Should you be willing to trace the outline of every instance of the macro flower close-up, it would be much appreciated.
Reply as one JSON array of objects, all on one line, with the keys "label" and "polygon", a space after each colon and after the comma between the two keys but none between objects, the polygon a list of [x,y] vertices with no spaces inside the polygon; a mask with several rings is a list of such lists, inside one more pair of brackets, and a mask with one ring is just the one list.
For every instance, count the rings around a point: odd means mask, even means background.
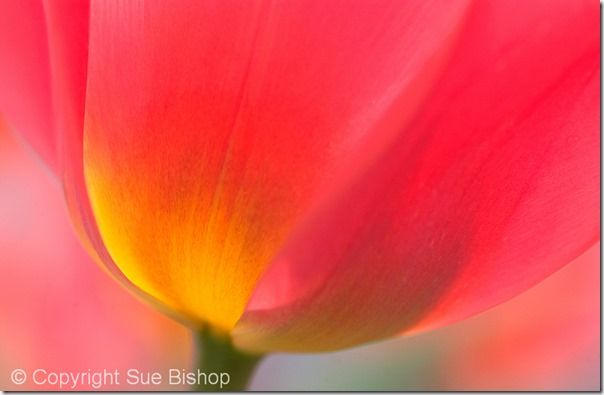
[{"label": "macro flower close-up", "polygon": [[[39,268],[49,282],[65,281],[64,296],[48,296],[53,304],[65,298],[92,305],[100,290],[119,284],[130,292],[102,291],[122,307],[95,316],[105,341],[123,350],[116,367],[133,363],[145,342],[160,337],[166,366],[179,358],[184,327],[192,332],[190,380],[178,379],[195,390],[245,390],[259,365],[271,353],[329,353],[399,337],[417,337],[482,313],[534,287],[581,256],[594,258],[600,236],[600,4],[589,0],[497,0],[213,1],[1,0],[0,5],[0,129],[1,192],[0,247],[5,289],[18,283],[33,260],[44,266],[36,245],[65,244],[53,253],[71,257],[78,264]],[[51,200],[52,216],[64,206],[73,228],[66,232],[63,219],[40,221],[14,193],[18,185],[32,185],[31,202]],[[74,288],[68,280],[97,284],[89,260],[94,261],[115,284]],[[16,165],[29,155],[46,174],[34,176],[29,165]],[[178,322],[166,322],[155,312],[146,312],[131,295]],[[575,324],[576,336],[592,336],[594,321],[585,320],[584,332]],[[57,224],[63,233],[45,235],[34,227]],[[23,247],[17,248],[14,228],[21,220]],[[111,335],[120,322],[128,327],[127,338]],[[20,307],[38,310],[42,295]],[[589,315],[599,311],[592,288]],[[128,351],[138,330],[146,336]],[[20,367],[1,359],[8,373]],[[95,318],[94,310],[77,308],[77,312]],[[80,370],[104,367],[103,359]],[[111,389],[129,389],[113,381]]]}]

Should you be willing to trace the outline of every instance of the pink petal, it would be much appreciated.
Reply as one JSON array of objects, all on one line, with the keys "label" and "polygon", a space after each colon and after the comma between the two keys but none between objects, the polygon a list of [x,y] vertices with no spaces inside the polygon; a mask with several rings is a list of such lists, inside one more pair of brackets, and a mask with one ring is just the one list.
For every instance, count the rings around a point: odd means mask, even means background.
[{"label": "pink petal", "polygon": [[[52,171],[64,181],[67,196],[79,234],[86,244],[90,244],[80,214],[79,206],[85,207],[87,200],[83,186],[82,163],[82,143],[88,43],[88,2],[76,0],[30,1],[8,1],[3,6],[0,15],[0,78],[3,88],[0,92],[0,113],[13,130],[20,133],[51,167]],[[94,222],[84,219],[88,223]]]},{"label": "pink petal", "polygon": [[54,171],[58,170],[50,79],[45,17],[42,2],[37,0],[25,0],[21,1],[4,1],[0,6],[0,112],[11,129],[19,132],[35,150],[46,164]]},{"label": "pink petal", "polygon": [[249,349],[301,351],[337,349],[394,335],[401,332],[439,326],[468,316],[502,302],[533,285],[577,256],[598,239],[599,175],[599,60],[598,7],[594,2],[543,1],[519,2],[477,1],[460,38],[460,44],[444,76],[411,125],[350,187],[323,205],[286,245],[261,281],[234,333],[236,343]]},{"label": "pink petal", "polygon": [[78,234],[87,249],[94,256],[98,255],[93,246],[102,252],[102,243],[95,242],[101,238],[94,236],[97,234],[88,201],[83,175],[82,151],[88,53],[89,6],[87,1],[59,0],[46,3],[45,11],[48,28],[48,40],[51,51],[50,56],[53,73],[52,84],[53,102],[56,110],[55,114],[57,129],[61,131],[58,144],[61,167],[60,173],[70,213]]},{"label": "pink petal", "polygon": [[115,262],[133,284],[196,321],[205,320],[228,329],[239,319],[258,277],[317,196],[338,179],[333,174],[358,166],[380,150],[410,117],[440,73],[466,9],[466,2],[449,1],[436,8],[432,2],[335,2],[187,1],[146,3],[101,1],[92,3],[84,145],[84,165],[87,188],[104,244]]},{"label": "pink petal", "polygon": [[13,130],[19,132],[41,156],[63,183],[76,229],[84,244],[93,252],[91,237],[99,245],[94,226],[83,181],[82,156],[83,126],[86,82],[88,35],[88,1],[70,0],[55,0],[47,2],[26,0],[5,2],[0,13],[0,80],[3,88],[0,92],[0,113]]}]

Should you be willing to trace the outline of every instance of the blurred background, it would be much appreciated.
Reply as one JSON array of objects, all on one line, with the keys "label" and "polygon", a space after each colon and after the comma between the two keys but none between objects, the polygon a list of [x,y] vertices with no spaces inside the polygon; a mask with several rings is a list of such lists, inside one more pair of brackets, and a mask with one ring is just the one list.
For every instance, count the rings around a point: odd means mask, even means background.
[{"label": "blurred background", "polygon": [[[16,368],[69,372],[138,368],[143,371],[191,368],[191,336],[185,328],[137,300],[94,264],[79,245],[71,228],[59,185],[24,145],[0,126],[0,390],[43,390],[57,387],[18,386],[10,382],[10,372]],[[271,355],[262,362],[251,385],[252,390],[593,390],[600,390],[600,254],[598,245],[537,286],[508,302],[465,321],[430,332],[359,347],[342,352],[304,355],[286,354]],[[149,390],[183,390],[187,388],[164,385],[138,388]],[[122,386],[102,388],[106,390],[133,390],[137,388]],[[89,390],[87,385],[76,389]]]}]

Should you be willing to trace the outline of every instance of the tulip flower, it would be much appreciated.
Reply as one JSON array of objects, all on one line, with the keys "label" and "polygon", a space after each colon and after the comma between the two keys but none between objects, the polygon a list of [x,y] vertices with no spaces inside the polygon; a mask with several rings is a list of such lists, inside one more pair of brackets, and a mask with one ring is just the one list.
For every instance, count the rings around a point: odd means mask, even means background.
[{"label": "tulip flower", "polygon": [[21,133],[61,182],[77,233],[91,255],[127,287],[201,333],[203,366],[232,372],[231,388],[241,388],[262,353],[281,351],[310,352],[334,350],[444,325],[468,317],[505,301],[537,283],[582,253],[599,240],[599,9],[596,2],[556,0],[412,1],[232,1],[10,1],[3,3],[0,15],[0,113],[12,129]]}]

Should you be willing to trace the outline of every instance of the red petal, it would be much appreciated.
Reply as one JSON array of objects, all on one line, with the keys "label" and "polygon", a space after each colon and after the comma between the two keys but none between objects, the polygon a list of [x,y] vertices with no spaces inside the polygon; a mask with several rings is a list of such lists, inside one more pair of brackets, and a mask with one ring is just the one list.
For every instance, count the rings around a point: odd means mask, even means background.
[{"label": "red petal", "polygon": [[598,239],[599,175],[599,59],[598,6],[595,2],[512,1],[477,1],[461,38],[459,46],[442,81],[415,120],[392,146],[346,190],[319,209],[281,253],[262,280],[234,334],[237,344],[251,349],[305,351],[335,349],[391,336],[401,331],[438,326],[473,314],[506,300],[533,285],[574,258]]},{"label": "red petal", "polygon": [[[83,160],[83,150],[86,85],[88,73],[89,5],[87,1],[73,0],[55,0],[45,4],[46,17],[48,28],[48,39],[51,50],[52,88],[57,128],[61,131],[58,140],[58,148],[61,165],[63,186],[70,214],[78,235],[84,246],[92,257],[116,278],[139,296],[149,300],[149,296],[141,292],[129,282],[110,257],[101,239],[91,207],[84,179]],[[163,308],[162,304],[156,307]]]},{"label": "red petal", "polygon": [[[430,2],[381,1],[377,2],[232,2],[222,1],[133,2],[96,1],[92,6],[85,130],[84,158],[87,186],[103,240],[116,263],[137,286],[195,319],[204,319],[228,329],[237,321],[260,274],[317,195],[333,182],[336,169],[367,160],[370,145],[376,151],[406,122],[438,74],[465,9],[465,2],[448,1],[437,8]],[[380,122],[382,126],[376,134],[369,133]]]}]

